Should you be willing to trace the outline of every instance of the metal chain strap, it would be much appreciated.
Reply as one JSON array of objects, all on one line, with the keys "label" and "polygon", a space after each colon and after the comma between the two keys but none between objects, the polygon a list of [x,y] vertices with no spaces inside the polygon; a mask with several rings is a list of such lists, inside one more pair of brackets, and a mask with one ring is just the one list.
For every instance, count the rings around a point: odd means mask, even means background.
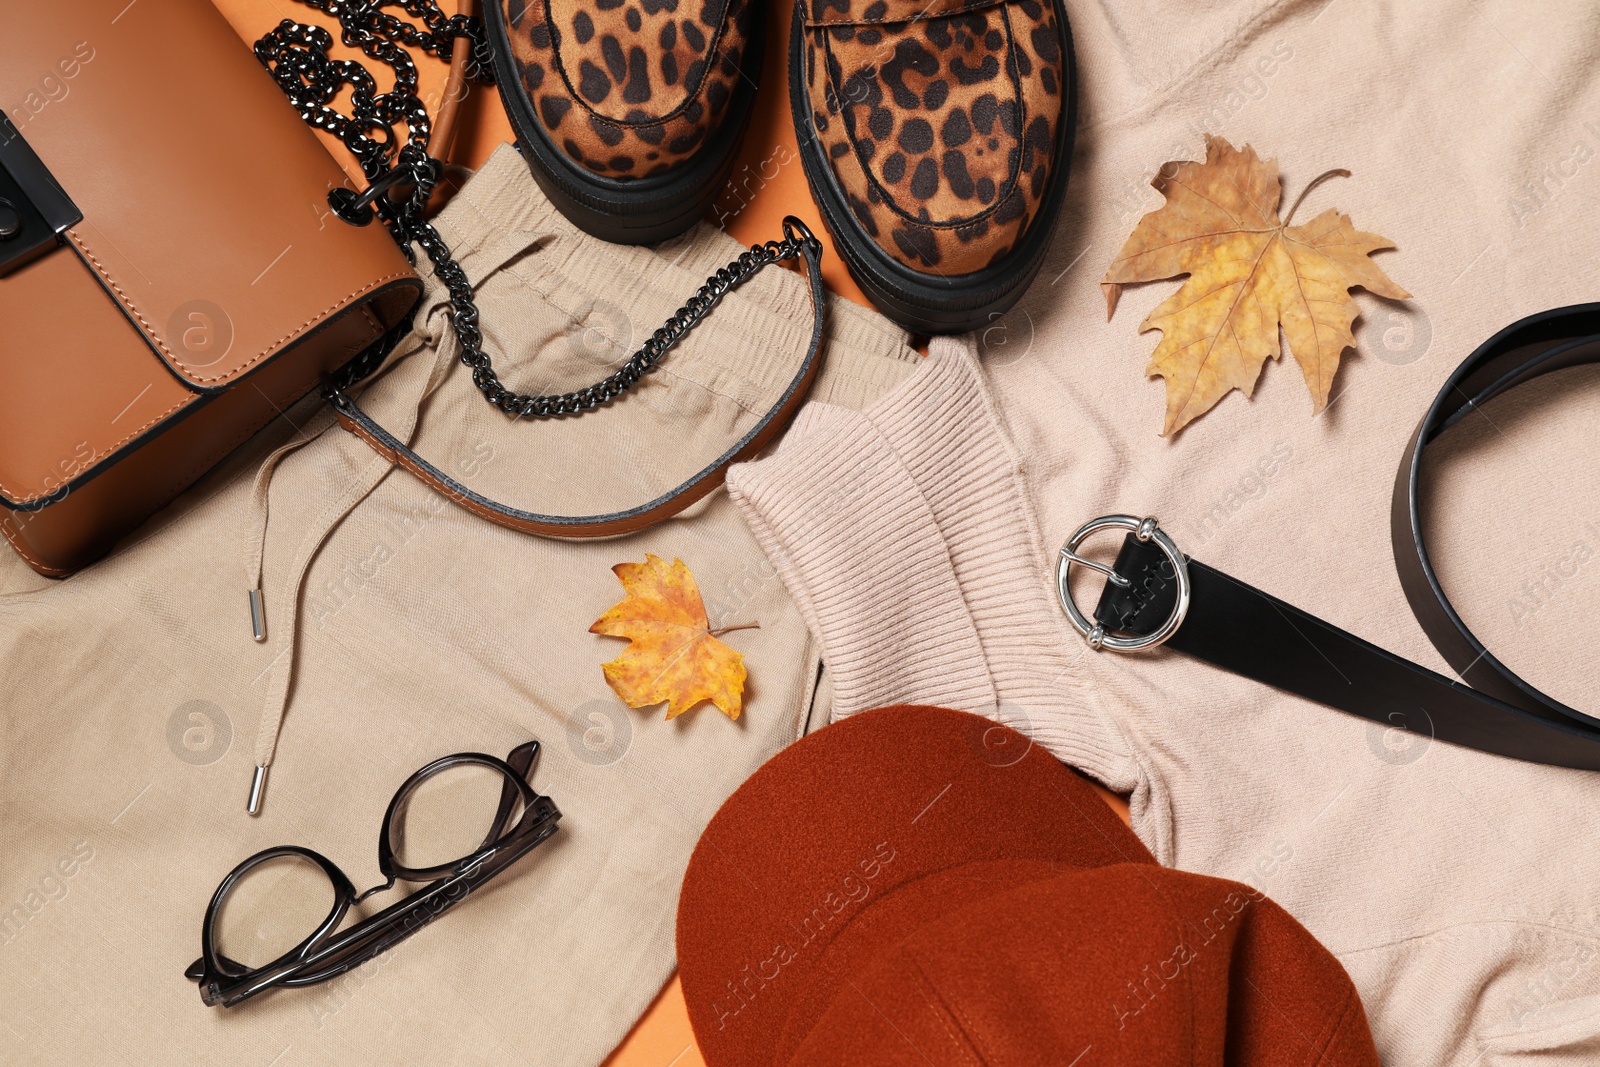
[{"label": "metal chain strap", "polygon": [[[329,205],[345,222],[363,227],[379,217],[415,266],[413,245],[422,247],[449,296],[452,326],[461,347],[460,361],[472,370],[473,383],[494,407],[517,417],[548,418],[588,412],[612,400],[640,381],[726,294],[768,264],[795,259],[816,239],[802,226],[785,226],[785,239],[753,246],[712,276],[614,374],[586,388],[555,396],[518,393],[503,386],[485,350],[471,284],[435,227],[425,218],[425,207],[443,173],[442,165],[428,154],[432,123],[418,92],[418,74],[408,46],[449,61],[458,36],[473,42],[468,76],[481,84],[493,83],[491,56],[481,19],[444,15],[435,0],[298,0],[339,20],[342,43],[391,68],[395,85],[388,93],[379,93],[373,75],[358,61],[332,59],[333,36],[323,27],[285,20],[255,43],[255,53],[308,124],[336,136],[357,158],[370,185],[362,194],[343,187],[329,193]],[[347,389],[379,368],[391,346],[382,343],[347,365],[327,388],[327,397],[338,404]],[[351,114],[340,113],[332,104],[347,86],[351,94]],[[424,28],[383,11],[385,7],[399,8]],[[403,144],[396,129],[406,126]]]}]

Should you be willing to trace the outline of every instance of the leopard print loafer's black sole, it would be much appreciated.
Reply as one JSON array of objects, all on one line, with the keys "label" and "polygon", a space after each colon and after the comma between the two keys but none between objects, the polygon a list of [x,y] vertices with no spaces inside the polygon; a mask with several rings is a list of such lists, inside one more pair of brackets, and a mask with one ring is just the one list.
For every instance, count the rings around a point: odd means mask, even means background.
[{"label": "leopard print loafer's black sole", "polygon": [[660,176],[635,179],[606,178],[576,163],[553,143],[537,118],[514,62],[502,4],[491,2],[484,5],[498,88],[523,156],[537,184],[561,213],[586,233],[617,244],[654,244],[682,234],[703,218],[726,187],[753,110],[763,60],[764,4],[757,5],[750,46],[746,51],[740,79],[721,122],[694,157]]},{"label": "leopard print loafer's black sole", "polygon": [[1039,214],[1016,247],[1001,262],[972,273],[945,276],[914,270],[889,255],[862,229],[812,127],[805,81],[803,5],[797,2],[789,47],[789,88],[801,159],[810,189],[838,253],[854,279],[879,311],[914,333],[927,335],[962,333],[991,326],[1022,297],[1039,272],[1048,251],[1065,196],[1076,123],[1076,72],[1069,31],[1063,33],[1065,72],[1062,96],[1063,114],[1049,192]]}]

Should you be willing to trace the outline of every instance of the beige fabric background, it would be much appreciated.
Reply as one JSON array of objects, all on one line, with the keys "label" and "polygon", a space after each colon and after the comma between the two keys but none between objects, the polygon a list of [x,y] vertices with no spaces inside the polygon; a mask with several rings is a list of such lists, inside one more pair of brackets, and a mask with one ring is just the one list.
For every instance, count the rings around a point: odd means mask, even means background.
[{"label": "beige fabric background", "polygon": [[[675,901],[689,851],[717,804],[767,756],[799,734],[811,704],[819,662],[797,612],[723,493],[656,529],[621,540],[565,544],[514,534],[455,509],[337,428],[286,456],[271,481],[264,570],[269,642],[250,639],[245,552],[259,521],[251,484],[268,450],[324,423],[313,402],[292,412],[103,563],[60,583],[37,578],[7,552],[0,566],[0,1064],[596,1064],[610,1052],[672,972]],[[545,744],[533,783],[564,811],[559,834],[491,887],[373,964],[317,989],[268,994],[233,1010],[207,1009],[181,971],[199,954],[201,915],[219,879],[261,847],[297,843],[328,855],[362,888],[377,883],[377,829],[392,792],[413,770],[441,755],[471,749],[501,756],[531,735]],[[742,434],[788,380],[810,334],[809,302],[798,276],[774,267],[731,295],[635,392],[600,412],[561,422],[509,424],[482,401],[459,364],[437,290],[411,349],[366,391],[370,412],[403,437],[436,370],[415,444],[474,488],[531,508],[608,510],[658,494]],[[440,227],[478,286],[490,351],[511,384],[557,389],[602,378],[739,247],[707,228],[657,251],[607,246],[579,234],[544,202],[514,150],[503,149],[454,201]],[[728,636],[750,667],[745,716],[733,723],[709,705],[668,724],[661,709],[627,711],[606,688],[599,666],[625,646],[586,629],[622,592],[609,566],[649,552],[688,563],[716,620],[761,624]],[[858,406],[908,374],[916,355],[881,317],[835,302],[819,396]],[[258,726],[278,687],[288,703],[261,817],[243,812]]]},{"label": "beige fabric background", "polygon": [[[730,482],[817,634],[835,686],[835,715],[892,699],[982,704],[1131,798],[1133,826],[1163,863],[1254,883],[1285,906],[1340,957],[1360,989],[1385,1063],[1396,1065],[1592,1064],[1600,1060],[1600,858],[1591,814],[1600,808],[1600,775],[1533,767],[1389,731],[1170,654],[1089,654],[1052,601],[1056,547],[1084,520],[1106,513],[1156,514],[1188,553],[1419,662],[1448,670],[1411,616],[1392,569],[1388,500],[1404,444],[1443,379],[1480,341],[1526,313],[1600,298],[1600,9],[1585,0],[1447,0],[1426,4],[1328,0],[1176,4],[1153,0],[1070,3],[1085,111],[1064,219],[1041,277],[1018,308],[969,340],[934,343],[925,369],[864,414],[815,407],[775,457],[742,468]],[[1206,131],[1280,160],[1289,203],[1312,177],[1333,166],[1354,171],[1313,191],[1299,219],[1335,206],[1400,246],[1378,260],[1416,299],[1402,304],[1357,295],[1363,314],[1329,409],[1317,418],[1294,364],[1267,366],[1253,400],[1234,393],[1172,441],[1159,438],[1164,386],[1142,375],[1158,337],[1136,326],[1178,283],[1131,288],[1110,324],[1097,281],[1140,216],[1162,202],[1147,182],[1164,160],[1202,157]],[[1458,607],[1497,652],[1551,694],[1600,713],[1600,468],[1596,464],[1600,371],[1568,371],[1494,404],[1436,448],[1427,495],[1435,558]],[[809,519],[824,505],[846,519]]]}]

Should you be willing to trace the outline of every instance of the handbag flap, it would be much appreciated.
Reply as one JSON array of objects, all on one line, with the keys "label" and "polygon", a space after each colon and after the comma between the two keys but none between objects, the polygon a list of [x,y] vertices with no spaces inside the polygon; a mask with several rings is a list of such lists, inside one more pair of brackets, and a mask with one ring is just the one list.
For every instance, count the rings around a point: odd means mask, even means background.
[{"label": "handbag flap", "polygon": [[332,214],[325,195],[346,177],[222,15],[206,0],[75,0],[14,6],[0,41],[0,106],[83,216],[64,237],[155,353],[192,393],[223,391],[364,297],[416,275],[382,227],[352,228]]}]

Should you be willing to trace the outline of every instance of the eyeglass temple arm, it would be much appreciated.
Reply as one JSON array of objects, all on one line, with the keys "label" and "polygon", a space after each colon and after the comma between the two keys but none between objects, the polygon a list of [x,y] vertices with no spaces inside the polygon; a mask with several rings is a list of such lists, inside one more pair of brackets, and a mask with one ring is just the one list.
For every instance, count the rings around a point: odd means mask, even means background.
[{"label": "eyeglass temple arm", "polygon": [[493,857],[471,872],[465,872],[435,882],[415,896],[396,903],[341,934],[313,955],[319,962],[302,972],[284,980],[282,984],[291,988],[316,984],[361,965],[430,924],[554,832],[553,823],[512,854]]}]

